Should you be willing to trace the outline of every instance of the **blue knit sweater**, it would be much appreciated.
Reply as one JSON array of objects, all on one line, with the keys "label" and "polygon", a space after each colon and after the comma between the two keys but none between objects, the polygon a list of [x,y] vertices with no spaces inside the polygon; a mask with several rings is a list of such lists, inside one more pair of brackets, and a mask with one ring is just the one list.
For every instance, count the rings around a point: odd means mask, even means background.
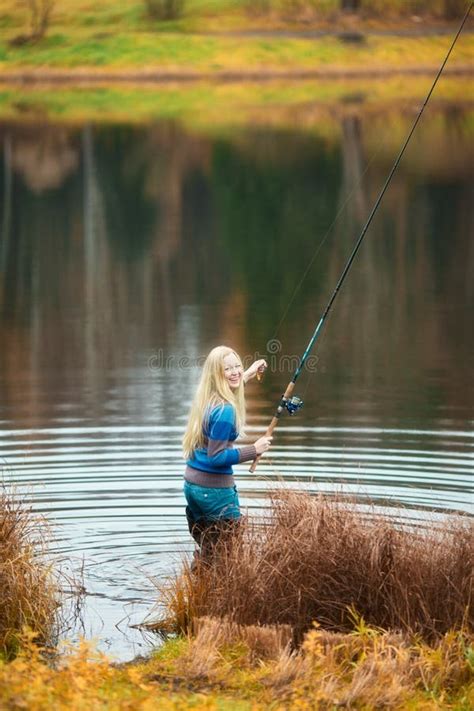
[{"label": "blue knit sweater", "polygon": [[234,407],[229,403],[224,403],[212,408],[207,421],[204,426],[205,446],[195,450],[192,456],[187,462],[188,466],[201,471],[216,474],[233,474],[232,465],[238,463],[255,459],[256,451],[253,445],[234,449],[233,444],[238,435],[235,425],[236,420]]}]

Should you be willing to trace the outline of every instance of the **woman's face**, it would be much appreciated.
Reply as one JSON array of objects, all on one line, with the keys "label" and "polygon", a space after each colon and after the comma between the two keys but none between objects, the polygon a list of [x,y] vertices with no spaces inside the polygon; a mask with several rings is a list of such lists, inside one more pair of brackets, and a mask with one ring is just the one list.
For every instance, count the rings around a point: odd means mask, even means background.
[{"label": "woman's face", "polygon": [[229,385],[233,389],[238,388],[242,381],[243,377],[243,369],[238,358],[232,353],[224,357],[223,361],[224,369],[224,375]]}]

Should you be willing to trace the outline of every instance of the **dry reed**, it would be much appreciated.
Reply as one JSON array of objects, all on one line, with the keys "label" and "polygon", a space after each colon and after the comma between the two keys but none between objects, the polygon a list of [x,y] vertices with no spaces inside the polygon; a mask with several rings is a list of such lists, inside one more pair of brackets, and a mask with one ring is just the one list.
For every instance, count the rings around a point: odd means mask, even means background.
[{"label": "dry reed", "polygon": [[[474,701],[473,673],[474,669],[474,637],[465,630],[446,633],[430,644],[403,633],[386,632],[368,626],[361,617],[355,620],[355,629],[350,633],[328,632],[316,626],[307,632],[299,649],[291,650],[289,642],[290,628],[279,626],[252,626],[238,625],[227,619],[201,618],[193,622],[193,634],[184,641],[179,655],[175,656],[170,667],[165,655],[165,671],[183,688],[240,690],[253,689],[255,708],[266,708],[257,702],[266,699],[282,710],[323,711],[340,707],[365,710],[421,708],[426,710],[444,708],[469,709]],[[159,671],[152,659],[150,679],[156,678]]]},{"label": "dry reed", "polygon": [[196,618],[193,622],[192,638],[187,654],[182,655],[177,666],[179,670],[187,678],[207,678],[222,676],[225,666],[222,650],[240,645],[240,660],[242,664],[251,665],[264,660],[273,660],[278,659],[289,652],[292,634],[291,628],[286,625],[274,626],[239,625],[227,619],[222,620],[214,618]]},{"label": "dry reed", "polygon": [[39,644],[47,645],[52,643],[58,626],[59,614],[57,578],[52,561],[47,560],[48,525],[44,518],[34,514],[31,508],[14,496],[14,493],[3,488],[0,492],[0,656],[8,658],[14,656],[17,652],[26,627]]},{"label": "dry reed", "polygon": [[283,490],[272,494],[271,515],[265,525],[249,521],[244,522],[230,544],[217,547],[211,564],[200,563],[192,572],[187,562],[181,573],[159,587],[160,600],[166,611],[154,629],[187,631],[193,619],[204,616],[228,619],[240,625],[288,625],[292,627],[295,643],[299,644],[315,620],[325,629],[340,632],[350,632],[354,627],[354,616],[361,615],[368,625],[387,630],[415,633],[430,642],[454,628],[473,628],[472,606],[474,559],[473,522],[467,517],[457,515],[419,532],[405,528],[373,511],[371,516],[362,516],[353,503],[342,497],[328,498]]}]

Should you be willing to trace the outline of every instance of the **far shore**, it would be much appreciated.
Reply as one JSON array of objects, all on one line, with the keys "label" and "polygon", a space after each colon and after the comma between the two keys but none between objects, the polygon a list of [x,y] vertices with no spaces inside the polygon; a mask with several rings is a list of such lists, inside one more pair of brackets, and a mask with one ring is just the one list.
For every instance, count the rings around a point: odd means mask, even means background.
[{"label": "far shore", "polygon": [[[32,42],[21,38],[21,26],[10,27],[0,43],[0,84],[49,84],[58,86],[88,84],[149,84],[209,82],[248,82],[356,79],[382,80],[393,77],[434,77],[452,44],[456,29],[450,24],[403,26],[371,26],[366,22],[345,24],[341,21],[326,27],[294,28],[290,23],[271,26],[265,31],[244,14],[245,23],[233,27],[225,16],[215,18],[215,23],[207,22],[205,32],[202,26],[166,25],[159,31],[139,13],[134,24],[118,17],[104,18],[99,14],[91,16],[93,24],[82,25],[74,14],[57,16],[45,36]],[[452,52],[443,75],[467,77],[474,66],[474,46],[472,28],[467,25]],[[78,12],[83,6],[84,0],[77,0]]]},{"label": "far shore", "polygon": [[[92,69],[88,67],[77,67],[73,69],[38,68],[32,69],[0,71],[0,84],[52,84],[57,85],[74,84],[154,83],[214,81],[215,82],[261,82],[277,80],[301,80],[316,79],[320,80],[365,78],[376,79],[398,76],[424,76],[435,75],[439,67],[435,65],[420,65],[403,67],[330,67],[310,69],[291,69],[285,70],[267,67],[255,68],[251,70],[197,71],[181,68],[169,69],[161,67],[142,69]],[[472,74],[473,68],[471,64],[458,64],[444,69],[444,74],[451,76],[465,76]]]}]

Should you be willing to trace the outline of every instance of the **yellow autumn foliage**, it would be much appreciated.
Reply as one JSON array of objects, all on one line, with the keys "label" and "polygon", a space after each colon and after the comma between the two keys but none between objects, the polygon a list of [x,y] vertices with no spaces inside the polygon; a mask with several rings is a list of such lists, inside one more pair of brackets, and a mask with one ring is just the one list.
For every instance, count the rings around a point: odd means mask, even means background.
[{"label": "yellow autumn foliage", "polygon": [[178,711],[192,709],[208,711],[329,710],[337,706],[368,711],[381,709],[434,711],[440,709],[467,710],[474,707],[474,637],[465,630],[448,632],[434,645],[400,634],[371,628],[359,617],[352,633],[330,633],[315,625],[306,635],[300,650],[291,649],[287,627],[244,626],[229,621],[206,618],[197,623],[193,635],[169,640],[148,659],[116,666],[88,642],[64,646],[54,658],[35,645],[32,633],[23,634],[21,651],[14,661],[0,663],[0,708],[65,711]]}]

